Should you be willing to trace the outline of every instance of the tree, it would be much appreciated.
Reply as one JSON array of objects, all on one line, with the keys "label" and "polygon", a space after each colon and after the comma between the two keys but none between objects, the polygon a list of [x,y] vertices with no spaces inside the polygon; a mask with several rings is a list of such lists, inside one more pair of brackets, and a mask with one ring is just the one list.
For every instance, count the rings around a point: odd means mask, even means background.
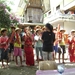
[{"label": "tree", "polygon": [[0,27],[9,27],[11,22],[11,21],[9,17],[9,15],[6,10],[6,6],[2,3],[0,3]]},{"label": "tree", "polygon": [[19,21],[19,17],[18,19],[14,13],[12,13],[10,14],[11,24],[16,25],[18,25]]},{"label": "tree", "polygon": [[26,4],[28,0],[24,0],[25,2]]},{"label": "tree", "polygon": [[[18,21],[14,15],[13,18],[13,20],[10,15],[12,14],[10,14],[11,8],[7,5],[6,1],[7,3],[7,0],[0,0],[0,28],[4,27],[9,28],[11,24],[17,24],[18,22]],[[15,17],[15,18],[14,19],[14,17]]]}]

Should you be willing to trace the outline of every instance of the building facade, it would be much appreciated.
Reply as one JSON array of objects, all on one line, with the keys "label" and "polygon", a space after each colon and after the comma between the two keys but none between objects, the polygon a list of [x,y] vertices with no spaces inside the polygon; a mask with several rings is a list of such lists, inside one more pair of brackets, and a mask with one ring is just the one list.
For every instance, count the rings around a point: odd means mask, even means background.
[{"label": "building facade", "polygon": [[22,15],[21,13],[20,18],[21,21],[19,26],[22,27],[26,26],[30,26],[34,27],[36,25],[44,25],[43,22],[43,16],[44,10],[44,6],[43,2],[44,4],[43,0],[20,0],[18,7],[22,8],[20,9],[23,10],[23,14],[21,11]]},{"label": "building facade", "polygon": [[42,0],[28,0],[28,1],[25,8],[25,14],[24,19],[25,17],[25,22],[30,23],[43,23],[43,13]]},{"label": "building facade", "polygon": [[74,24],[75,26],[75,0],[60,0],[54,1],[56,0],[50,0],[50,7],[51,9],[47,12],[44,14],[44,23],[48,23],[48,22],[52,24],[52,25],[56,27],[59,23],[61,27],[62,28],[66,29],[69,34],[70,30],[75,28]]}]

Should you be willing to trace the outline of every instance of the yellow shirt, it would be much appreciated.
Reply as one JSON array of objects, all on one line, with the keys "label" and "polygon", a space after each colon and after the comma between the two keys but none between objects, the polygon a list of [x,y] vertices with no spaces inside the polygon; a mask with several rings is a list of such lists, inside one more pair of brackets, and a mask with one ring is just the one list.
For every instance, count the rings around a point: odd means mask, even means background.
[{"label": "yellow shirt", "polygon": [[[14,47],[20,47],[21,48],[21,42],[20,44],[18,42],[14,42]],[[21,41],[21,39],[19,35],[19,37],[20,43]],[[15,38],[16,40],[16,35]]]},{"label": "yellow shirt", "polygon": [[65,43],[64,36],[59,44],[60,45],[65,45]]}]

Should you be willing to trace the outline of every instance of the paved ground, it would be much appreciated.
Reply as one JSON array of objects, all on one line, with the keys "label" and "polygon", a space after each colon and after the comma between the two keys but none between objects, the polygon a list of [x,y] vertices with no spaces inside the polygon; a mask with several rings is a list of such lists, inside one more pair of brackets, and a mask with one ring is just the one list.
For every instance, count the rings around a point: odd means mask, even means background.
[{"label": "paved ground", "polygon": [[9,63],[10,67],[5,69],[2,69],[0,65],[0,75],[35,75],[37,68],[37,66],[33,66],[29,67],[26,66],[22,67],[16,67],[14,62],[10,62],[12,63]]},{"label": "paved ground", "polygon": [[[9,63],[10,67],[5,69],[2,69],[0,65],[0,75],[36,75],[36,71],[38,70],[37,66],[33,66],[29,67],[26,66],[22,67],[16,67],[14,62],[10,62],[12,63]],[[65,68],[74,68],[75,67],[75,63],[69,63],[69,62],[65,64]]]},{"label": "paved ground", "polygon": [[[25,62],[22,63],[26,66],[22,67],[16,67],[14,62],[12,61],[13,62],[9,63],[10,67],[9,68],[3,69],[1,67],[1,61],[0,64],[0,75],[36,75],[36,71],[38,70],[37,66],[35,66],[27,67],[25,64]],[[65,60],[66,64],[65,63],[65,68],[74,68],[75,67],[75,63],[70,63],[69,60]],[[68,55],[69,54],[65,55],[65,58],[69,57],[68,56]],[[55,61],[58,63],[58,60]],[[61,62],[62,62],[62,61],[61,60]]]}]

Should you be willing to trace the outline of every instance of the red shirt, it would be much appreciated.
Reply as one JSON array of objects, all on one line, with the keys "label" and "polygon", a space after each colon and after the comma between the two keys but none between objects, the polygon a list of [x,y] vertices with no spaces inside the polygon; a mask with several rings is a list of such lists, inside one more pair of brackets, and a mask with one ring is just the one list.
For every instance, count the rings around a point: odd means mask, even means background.
[{"label": "red shirt", "polygon": [[[0,48],[2,48],[7,49],[8,47],[7,40],[8,42],[8,37],[6,36],[1,36],[0,39]],[[6,44],[1,44],[4,43]]]}]

